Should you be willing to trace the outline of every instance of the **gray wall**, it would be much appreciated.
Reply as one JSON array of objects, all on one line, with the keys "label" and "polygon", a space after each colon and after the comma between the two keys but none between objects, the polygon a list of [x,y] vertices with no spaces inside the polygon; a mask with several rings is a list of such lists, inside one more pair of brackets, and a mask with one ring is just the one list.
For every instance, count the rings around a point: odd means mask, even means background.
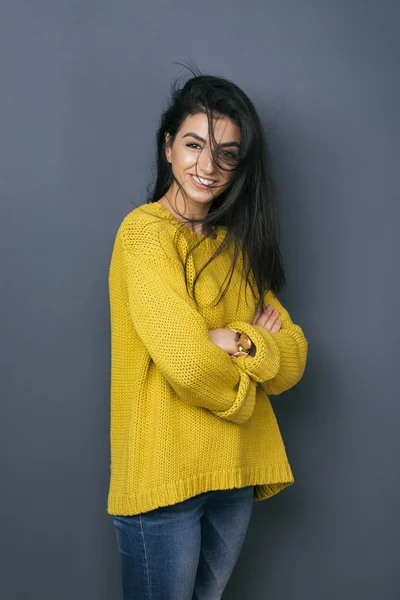
[{"label": "gray wall", "polygon": [[3,600],[114,600],[121,597],[119,562],[112,519],[106,513],[109,467],[109,326],[107,274],[116,228],[135,203],[142,203],[151,180],[155,129],[173,77],[185,71],[172,62],[192,59],[203,70],[231,78],[252,97],[267,127],[281,202],[283,254],[289,282],[281,298],[309,338],[309,360],[305,376],[295,389],[272,399],[296,479],[295,485],[268,501],[256,504],[244,547],[224,599],[259,598],[285,600],[393,600],[399,597],[399,399],[396,387],[400,367],[399,302],[399,145],[398,4],[394,1],[261,0],[196,2],[118,1],[1,0],[0,10],[1,318],[1,528],[0,595]]}]

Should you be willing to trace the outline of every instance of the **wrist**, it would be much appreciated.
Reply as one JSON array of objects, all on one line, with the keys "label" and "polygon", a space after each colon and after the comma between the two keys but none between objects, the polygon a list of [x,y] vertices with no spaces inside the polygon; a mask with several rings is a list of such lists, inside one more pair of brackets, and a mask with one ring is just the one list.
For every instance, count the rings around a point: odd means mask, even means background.
[{"label": "wrist", "polygon": [[236,333],[233,329],[229,329],[230,333],[230,344],[228,350],[227,350],[229,355],[231,355],[237,352],[238,348],[235,339],[236,341]]},{"label": "wrist", "polygon": [[229,351],[229,353],[232,358],[236,358],[240,356],[254,356],[256,349],[255,345],[251,339],[248,334],[243,331],[237,330],[233,328],[229,328],[233,334],[233,339],[232,348],[234,348],[232,352]]}]

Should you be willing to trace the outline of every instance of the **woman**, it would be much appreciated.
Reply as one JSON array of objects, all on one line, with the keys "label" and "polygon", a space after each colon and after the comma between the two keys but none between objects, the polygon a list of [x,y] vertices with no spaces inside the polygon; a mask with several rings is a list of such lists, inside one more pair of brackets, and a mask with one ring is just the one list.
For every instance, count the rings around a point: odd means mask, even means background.
[{"label": "woman", "polygon": [[115,239],[109,275],[112,346],[111,394],[111,473],[107,512],[113,515],[121,558],[124,599],[183,600],[219,600],[238,558],[249,523],[253,502],[267,499],[294,482],[276,419],[268,395],[284,393],[301,379],[305,368],[308,344],[301,327],[295,324],[276,296],[285,280],[275,233],[277,222],[276,202],[267,159],[267,147],[256,111],[250,100],[236,85],[222,78],[197,74],[182,87],[173,86],[171,104],[162,116],[157,136],[157,179],[154,191],[144,206],[137,206],[123,220]]}]

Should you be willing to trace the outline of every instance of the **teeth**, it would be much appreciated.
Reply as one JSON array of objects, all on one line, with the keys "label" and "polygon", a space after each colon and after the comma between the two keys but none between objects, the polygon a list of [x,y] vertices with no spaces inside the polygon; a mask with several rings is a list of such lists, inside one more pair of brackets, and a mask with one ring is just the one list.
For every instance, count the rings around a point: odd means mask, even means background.
[{"label": "teeth", "polygon": [[204,185],[212,185],[214,182],[214,180],[205,180],[200,178],[196,176],[193,176],[195,180],[199,182]]}]

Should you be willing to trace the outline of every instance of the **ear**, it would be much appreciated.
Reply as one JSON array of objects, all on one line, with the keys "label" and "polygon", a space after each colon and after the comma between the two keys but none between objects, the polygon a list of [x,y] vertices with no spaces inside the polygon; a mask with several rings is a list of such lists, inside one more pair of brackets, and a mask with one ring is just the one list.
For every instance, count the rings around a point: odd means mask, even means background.
[{"label": "ear", "polygon": [[171,164],[171,152],[170,141],[171,137],[169,133],[167,132],[165,135],[165,155],[169,163],[170,162]]}]

